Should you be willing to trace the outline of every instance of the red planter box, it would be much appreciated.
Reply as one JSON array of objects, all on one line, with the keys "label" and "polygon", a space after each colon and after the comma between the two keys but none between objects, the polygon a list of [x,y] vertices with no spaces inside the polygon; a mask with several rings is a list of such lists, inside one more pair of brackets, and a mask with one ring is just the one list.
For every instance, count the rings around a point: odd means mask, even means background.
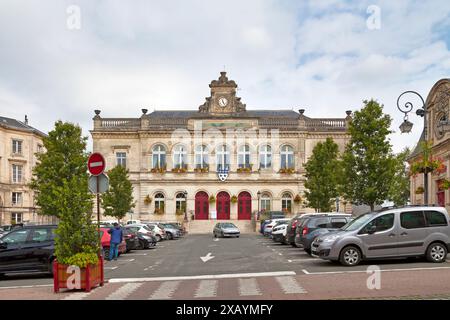
[{"label": "red planter box", "polygon": [[[99,263],[96,265],[90,265],[85,268],[80,268],[80,288],[88,292],[93,288],[97,286],[103,286],[104,282],[104,262],[103,257],[99,257]],[[67,279],[74,274],[67,273],[69,265],[59,264],[55,258],[53,265],[54,291],[56,294],[62,289],[67,289]]]}]

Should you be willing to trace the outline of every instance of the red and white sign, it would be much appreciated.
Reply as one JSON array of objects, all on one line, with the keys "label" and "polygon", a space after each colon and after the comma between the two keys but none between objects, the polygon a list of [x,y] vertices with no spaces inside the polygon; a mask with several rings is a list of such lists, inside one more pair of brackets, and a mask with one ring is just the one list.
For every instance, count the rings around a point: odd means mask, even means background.
[{"label": "red and white sign", "polygon": [[97,176],[103,173],[105,169],[106,163],[104,157],[99,153],[95,153],[91,154],[88,160],[88,169],[91,174],[95,176]]}]

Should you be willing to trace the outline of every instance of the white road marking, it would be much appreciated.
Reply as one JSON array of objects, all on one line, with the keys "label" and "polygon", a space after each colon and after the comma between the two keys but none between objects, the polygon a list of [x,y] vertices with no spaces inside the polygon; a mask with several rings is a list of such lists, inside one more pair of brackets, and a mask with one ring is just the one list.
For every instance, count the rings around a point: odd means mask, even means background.
[{"label": "white road marking", "polygon": [[212,241],[216,241],[215,242],[219,241],[219,238],[216,238]]},{"label": "white road marking", "polygon": [[292,276],[285,276],[281,277],[277,277],[275,278],[276,280],[279,284],[285,294],[291,294],[306,293],[306,292],[298,283],[296,279]]},{"label": "white road marking", "polygon": [[[421,267],[417,268],[413,268],[385,269],[381,269],[380,272],[389,272],[410,271],[431,270],[433,270],[450,269],[450,267]],[[322,272],[309,272],[305,269],[303,269],[302,272],[309,275],[315,275],[332,274],[336,274],[357,273],[367,273],[367,270],[347,271],[332,271],[326,272],[328,271]]]},{"label": "white road marking", "polygon": [[104,267],[104,269],[110,270],[114,270],[118,268],[118,266],[113,266],[115,267]]},{"label": "white road marking", "polygon": [[122,262],[130,262],[135,261],[134,257],[133,259],[129,259],[119,260]]},{"label": "white road marking", "polygon": [[259,287],[256,279],[254,278],[251,278],[247,279],[239,279],[239,295],[242,296],[251,296],[260,295],[262,294]]},{"label": "white road marking", "polygon": [[83,299],[88,297],[93,291],[89,291],[91,292],[77,292],[72,294],[68,296],[61,300],[83,300]]},{"label": "white road marking", "polygon": [[105,300],[123,300],[125,299],[140,287],[144,284],[142,283],[127,283],[105,298]]},{"label": "white road marking", "polygon": [[210,251],[206,256],[202,257],[199,258],[204,262],[204,263],[216,257],[214,256],[212,256]]},{"label": "white road marking", "polygon": [[130,256],[145,256],[148,254],[146,253],[128,253],[125,255]]},{"label": "white road marking", "polygon": [[170,299],[178,287],[180,283],[180,281],[166,281],[168,282],[163,282],[155,292],[151,295],[149,299],[153,300],[154,299]]},{"label": "white road marking", "polygon": [[283,254],[282,253],[278,253],[278,255],[282,256]]},{"label": "white road marking", "polygon": [[50,287],[54,286],[51,284],[47,284],[49,285],[34,285],[18,286],[1,287],[0,286],[0,290],[3,289],[13,289],[30,288],[46,287]]},{"label": "white road marking", "polygon": [[312,261],[322,261],[317,258],[307,258],[305,259],[291,259],[287,261],[292,262],[297,262]]},{"label": "white road marking", "polygon": [[216,280],[201,280],[197,289],[195,293],[195,297],[198,298],[215,297],[217,294],[218,281]]},{"label": "white road marking", "polygon": [[109,279],[109,283],[134,282],[143,282],[162,281],[185,280],[196,280],[217,279],[240,278],[260,277],[281,276],[291,276],[297,274],[293,271],[280,271],[276,272],[272,272],[250,273],[226,274],[212,275],[187,276],[169,277],[163,277],[141,278],[119,278]]}]

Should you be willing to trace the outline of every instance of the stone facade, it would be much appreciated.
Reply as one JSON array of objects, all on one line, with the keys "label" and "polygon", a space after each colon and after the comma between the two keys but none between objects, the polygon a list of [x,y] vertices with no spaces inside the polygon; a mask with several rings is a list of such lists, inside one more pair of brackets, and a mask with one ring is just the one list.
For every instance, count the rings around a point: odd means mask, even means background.
[{"label": "stone facade", "polygon": [[[432,157],[441,159],[444,163],[446,167],[445,172],[428,174],[428,203],[443,206],[450,211],[450,190],[440,190],[439,185],[443,179],[450,179],[450,127],[448,122],[450,115],[450,79],[440,79],[432,88],[429,93],[425,102],[427,106],[427,115],[426,132],[427,140],[432,144]],[[424,193],[416,193],[419,187],[424,187],[424,177],[422,173],[411,177],[410,195],[412,204],[424,204]],[[418,144],[407,162],[411,164],[420,158],[420,144]],[[423,131],[419,142],[424,141],[425,136]]]},{"label": "stone facade", "polygon": [[0,225],[15,223],[39,222],[41,218],[37,215],[34,200],[34,192],[27,186],[31,181],[33,167],[36,163],[36,158],[35,153],[43,151],[43,138],[45,134],[28,125],[27,121],[23,122],[8,118],[0,117]]},{"label": "stone facade", "polygon": [[[346,130],[351,117],[349,112],[342,118],[315,119],[307,117],[304,110],[248,110],[236,93],[237,85],[222,72],[219,79],[210,82],[211,94],[197,110],[185,111],[155,111],[149,113],[143,108],[140,118],[103,118],[97,109],[92,132],[93,151],[102,153],[107,161],[107,170],[118,164],[126,165],[130,172],[136,203],[132,219],[149,220],[183,220],[185,210],[190,221],[193,216],[197,223],[205,219],[234,220],[250,220],[256,210],[264,208],[278,211],[285,210],[293,213],[314,211],[293,200],[304,197],[304,165],[318,142],[332,136],[342,153],[349,138]],[[341,200],[340,211],[352,211],[349,203],[346,207]],[[187,193],[186,206],[182,205],[185,191]],[[219,179],[218,171],[222,171],[225,181]]]}]

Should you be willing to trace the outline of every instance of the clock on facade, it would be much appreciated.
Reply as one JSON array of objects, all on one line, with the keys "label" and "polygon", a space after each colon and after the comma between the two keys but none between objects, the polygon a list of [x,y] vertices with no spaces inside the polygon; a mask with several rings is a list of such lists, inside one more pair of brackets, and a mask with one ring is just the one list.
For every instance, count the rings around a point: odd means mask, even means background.
[{"label": "clock on facade", "polygon": [[219,102],[219,106],[223,107],[227,106],[228,102],[228,100],[224,97],[220,97],[218,101]]}]

